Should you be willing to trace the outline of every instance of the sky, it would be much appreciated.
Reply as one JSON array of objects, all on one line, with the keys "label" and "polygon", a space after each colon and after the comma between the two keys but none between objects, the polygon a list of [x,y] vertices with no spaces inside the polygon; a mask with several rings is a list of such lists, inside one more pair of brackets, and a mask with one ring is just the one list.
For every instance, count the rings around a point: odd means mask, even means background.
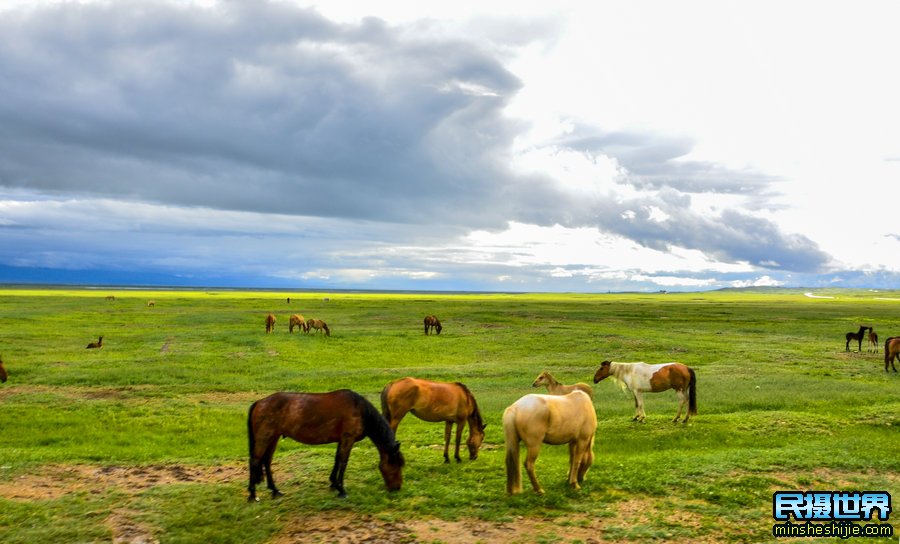
[{"label": "sky", "polygon": [[562,1],[547,3],[496,2],[147,0],[88,1],[4,0],[0,10],[0,282],[33,282],[332,289],[523,291],[690,291],[753,286],[896,288],[900,285],[900,234],[893,203],[900,201],[900,73],[898,66],[900,5],[894,2]]}]

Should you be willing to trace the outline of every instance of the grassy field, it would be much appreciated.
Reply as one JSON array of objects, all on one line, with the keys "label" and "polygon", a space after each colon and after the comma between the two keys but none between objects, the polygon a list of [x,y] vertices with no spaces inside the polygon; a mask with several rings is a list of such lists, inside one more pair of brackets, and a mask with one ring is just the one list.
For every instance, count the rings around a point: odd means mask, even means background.
[{"label": "grassy field", "polygon": [[[0,542],[289,542],[293,541],[466,542],[772,542],[772,493],[779,490],[885,490],[900,498],[900,376],[883,372],[882,354],[844,351],[844,333],[870,323],[883,339],[900,333],[900,292],[834,291],[831,299],[809,299],[800,291],[668,294],[469,295],[0,289],[0,353],[11,378],[0,390]],[[391,380],[408,375],[466,383],[477,398],[488,425],[485,446],[476,462],[442,463],[443,426],[406,417],[397,433],[407,460],[402,491],[387,494],[377,469],[377,451],[367,440],[354,447],[345,481],[349,498],[340,500],[327,490],[334,446],[306,446],[282,440],[272,466],[284,497],[274,501],[264,492],[259,503],[246,503],[247,410],[251,402],[279,390],[313,391],[352,388],[377,404],[379,391]],[[536,467],[547,495],[506,496],[501,411],[525,393],[538,373],[548,369],[562,382],[589,381],[602,360],[621,361],[682,362],[697,370],[699,415],[687,425],[673,425],[675,393],[645,395],[647,423],[632,423],[633,401],[608,380],[594,386],[599,423],[594,464],[580,493],[566,489],[567,448],[545,446]],[[287,333],[290,313],[324,319],[332,329],[331,337]],[[432,313],[442,318],[444,334],[424,337],[421,318]],[[278,317],[275,334],[264,333],[264,316],[271,311]],[[103,334],[103,349],[84,349]]]}]

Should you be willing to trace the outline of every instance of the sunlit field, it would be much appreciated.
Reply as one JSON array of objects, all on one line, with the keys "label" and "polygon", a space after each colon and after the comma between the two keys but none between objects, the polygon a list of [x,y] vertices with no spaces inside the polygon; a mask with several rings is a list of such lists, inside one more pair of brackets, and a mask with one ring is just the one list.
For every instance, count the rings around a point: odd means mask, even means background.
[{"label": "sunlit field", "polygon": [[[222,542],[361,541],[361,535],[388,542],[772,542],[772,494],[780,490],[889,491],[896,502],[900,492],[900,374],[884,372],[883,354],[845,349],[844,334],[870,324],[882,339],[900,334],[900,293],[841,291],[816,293],[837,298],[809,299],[801,291],[583,295],[425,294],[0,289],[0,354],[10,377],[0,390],[0,542]],[[284,496],[273,500],[261,485],[259,503],[247,503],[247,409],[253,401],[277,391],[325,391],[350,387],[379,406],[379,393],[386,383],[404,376],[464,382],[476,396],[487,424],[485,443],[478,460],[443,464],[443,425],[406,417],[396,433],[406,459],[403,489],[388,494],[377,468],[378,452],[367,439],[354,447],[345,479],[348,498],[339,500],[327,487],[335,446],[306,446],[284,439],[274,457],[273,472]],[[673,391],[645,395],[646,423],[632,423],[633,401],[609,379],[593,386],[598,420],[594,463],[580,492],[566,487],[567,447],[544,446],[536,466],[546,495],[534,495],[527,483],[523,494],[507,497],[501,415],[504,408],[533,389],[530,383],[544,369],[564,383],[589,382],[602,360],[659,362],[680,361],[697,371],[698,413],[687,425],[670,423],[678,405]],[[288,333],[288,317],[294,313],[326,320],[333,335]],[[424,336],[422,318],[435,313],[444,324],[441,335]],[[270,312],[277,316],[274,334],[265,334],[264,318]],[[103,335],[102,349],[84,349]]]}]

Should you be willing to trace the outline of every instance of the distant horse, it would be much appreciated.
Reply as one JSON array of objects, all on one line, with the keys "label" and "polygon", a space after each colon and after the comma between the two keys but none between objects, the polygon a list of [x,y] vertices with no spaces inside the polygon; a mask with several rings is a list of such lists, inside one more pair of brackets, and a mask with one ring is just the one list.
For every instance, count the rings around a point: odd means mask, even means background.
[{"label": "distant horse", "polygon": [[868,338],[867,345],[867,352],[870,351],[877,353],[879,348],[878,345],[878,336],[873,329],[874,328],[869,327],[869,332],[867,338]]},{"label": "distant horse", "polygon": [[571,385],[565,385],[559,382],[553,377],[551,373],[547,371],[542,371],[534,381],[532,387],[538,387],[543,385],[547,387],[549,393],[555,395],[565,395],[575,390],[579,390],[583,391],[591,397],[593,396],[593,390],[591,386],[581,382]]},{"label": "distant horse", "polygon": [[861,353],[861,343],[865,336],[865,331],[871,327],[860,326],[858,333],[849,332],[845,334],[846,342],[845,351],[850,351],[849,346],[851,341],[858,341],[858,349]]},{"label": "distant horse", "polygon": [[461,463],[460,452],[461,437],[463,425],[468,421],[469,435],[466,445],[469,451],[470,460],[477,459],[479,449],[484,439],[486,425],[483,421],[475,398],[467,387],[461,383],[435,382],[410,377],[406,377],[390,383],[381,391],[382,412],[395,432],[406,413],[411,413],[423,421],[432,422],[446,422],[444,455],[445,463],[449,463],[449,445],[453,423],[457,424],[455,450],[455,460]]},{"label": "distant horse", "polygon": [[430,330],[434,330],[438,335],[441,333],[442,327],[441,323],[435,315],[429,315],[424,318],[424,329],[425,335],[429,334]]},{"label": "distant horse", "polygon": [[102,348],[102,346],[103,336],[100,336],[97,342],[93,342],[89,343],[86,347],[86,349],[89,349]]},{"label": "distant horse", "polygon": [[374,443],[380,454],[379,470],[388,489],[392,491],[400,489],[402,484],[402,468],[405,462],[393,430],[373,405],[362,396],[350,390],[344,389],[325,393],[301,393],[279,392],[253,403],[249,409],[247,423],[249,443],[249,501],[257,500],[255,490],[256,484],[261,483],[264,471],[273,498],[283,495],[275,486],[271,470],[271,461],[280,438],[286,436],[302,443],[315,445],[330,443],[338,443],[330,479],[332,489],[337,491],[339,497],[346,497],[343,481],[350,453],[355,443],[367,437]]},{"label": "distant horse", "polygon": [[885,364],[884,368],[887,373],[888,371],[889,364],[894,371],[894,372],[898,372],[894,363],[895,358],[900,358],[900,337],[890,337],[886,339],[884,346],[884,358]]},{"label": "distant horse", "polygon": [[106,296],[105,299],[107,301],[115,301],[116,299],[117,298],[113,295],[108,295],[110,296]]},{"label": "distant horse", "polygon": [[519,463],[519,443],[524,440],[526,448],[526,459],[524,465],[536,493],[544,494],[535,474],[535,465],[542,443],[554,445],[569,444],[569,463],[568,482],[574,489],[578,489],[593,461],[594,436],[597,426],[596,414],[590,397],[581,390],[561,396],[533,394],[525,395],[505,410],[503,414],[503,426],[505,438],[506,454],[507,493],[514,494],[522,491],[521,474]]},{"label": "distant horse", "polygon": [[8,377],[8,373],[3,364],[2,357],[0,357],[0,383],[4,383],[7,381]]},{"label": "distant horse", "polygon": [[642,392],[661,392],[671,389],[676,390],[679,400],[679,410],[672,422],[678,422],[685,407],[687,407],[683,423],[687,423],[690,416],[696,415],[696,378],[694,370],[680,363],[647,364],[643,362],[627,363],[603,361],[593,377],[594,383],[598,383],[607,377],[611,376],[630,390],[634,396],[636,412],[633,421],[643,422],[646,416],[643,405]]},{"label": "distant horse", "polygon": [[309,333],[309,327],[302,315],[295,314],[290,316],[289,325],[289,332],[292,333],[295,326],[300,328],[304,332]]},{"label": "distant horse", "polygon": [[147,302],[147,307],[153,307],[155,306],[155,302],[154,300],[150,300],[148,301]]},{"label": "distant horse", "polygon": [[330,330],[327,324],[323,321],[319,319],[310,319],[306,321],[307,327],[307,331],[311,328],[316,330],[316,335],[317,333],[324,330],[325,336],[330,336]]},{"label": "distant horse", "polygon": [[266,334],[274,332],[274,326],[276,321],[276,317],[272,314],[268,314],[265,320]]}]

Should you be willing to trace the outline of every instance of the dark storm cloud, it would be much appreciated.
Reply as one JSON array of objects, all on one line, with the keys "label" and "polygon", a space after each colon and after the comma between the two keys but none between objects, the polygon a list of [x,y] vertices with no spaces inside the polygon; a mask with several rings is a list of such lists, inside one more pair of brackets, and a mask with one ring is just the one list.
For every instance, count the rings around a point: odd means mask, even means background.
[{"label": "dark storm cloud", "polygon": [[[513,141],[526,128],[503,111],[522,84],[501,62],[509,51],[557,31],[552,23],[506,22],[488,21],[466,37],[427,20],[395,27],[373,17],[354,24],[336,24],[310,9],[263,1],[221,2],[214,8],[159,2],[68,3],[0,14],[0,187],[32,194],[98,197],[190,207],[403,224],[402,235],[392,229],[391,242],[401,244],[422,230],[443,231],[449,239],[470,228],[502,229],[510,220],[542,225],[595,226],[661,250],[675,245],[698,250],[720,260],[749,262],[765,268],[811,271],[828,259],[808,238],[783,234],[773,222],[730,210],[714,221],[690,211],[690,193],[748,194],[762,199],[772,180],[758,173],[730,171],[712,163],[679,160],[691,151],[692,141],[637,133],[604,133],[583,125],[558,146],[614,157],[628,172],[624,182],[651,196],[629,200],[578,196],[561,189],[557,180],[511,173]],[[669,216],[662,222],[651,216],[653,207]],[[80,250],[58,258],[77,260]]]}]

